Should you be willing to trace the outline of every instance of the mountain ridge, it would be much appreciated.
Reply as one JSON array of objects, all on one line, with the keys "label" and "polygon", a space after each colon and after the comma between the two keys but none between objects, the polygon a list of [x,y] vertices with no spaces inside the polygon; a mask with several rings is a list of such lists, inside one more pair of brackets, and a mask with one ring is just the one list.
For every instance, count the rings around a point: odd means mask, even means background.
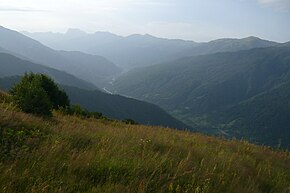
[{"label": "mountain ridge", "polygon": [[64,72],[51,68],[38,64],[22,59],[18,58],[15,56],[10,54],[4,53],[0,53],[0,66],[1,70],[0,73],[0,77],[10,76],[17,75],[22,75],[25,73],[33,72],[36,73],[43,73],[48,75],[55,79],[58,83],[74,86],[87,89],[97,89],[94,85],[88,82],[79,79],[65,72]]},{"label": "mountain ridge", "polygon": [[253,36],[240,39],[231,38],[215,40],[213,41],[200,43],[188,40],[174,39],[169,39],[156,37],[149,34],[133,34],[126,36],[122,36],[106,32],[84,33],[80,36],[71,37],[67,33],[51,35],[52,34],[43,32],[41,33],[24,33],[29,37],[34,38],[53,48],[70,51],[76,50],[91,54],[95,54],[104,56],[126,70],[129,70],[138,67],[148,66],[169,61],[187,56],[215,53],[218,52],[244,50],[259,47],[268,47],[279,44],[278,43],[261,39]]},{"label": "mountain ridge", "polygon": [[[109,79],[113,77],[121,71],[121,69],[111,62],[104,58],[96,55],[91,55],[83,53],[77,52],[78,55],[74,55],[76,52],[63,52],[54,50],[46,46],[35,40],[17,32],[3,27],[0,30],[0,47],[1,47],[7,50],[25,57],[31,61],[45,66],[59,70],[64,71],[77,77],[91,82],[97,86],[102,87],[102,82],[103,74],[106,74]],[[74,69],[80,66],[82,67],[82,71]],[[97,79],[93,79],[92,76],[97,76]],[[98,58],[98,60],[93,60],[90,58]],[[66,57],[69,53],[70,57]],[[111,70],[112,74],[108,74]],[[99,82],[98,79],[102,79]],[[74,57],[74,60],[71,58]],[[97,71],[94,69],[98,69]]]}]

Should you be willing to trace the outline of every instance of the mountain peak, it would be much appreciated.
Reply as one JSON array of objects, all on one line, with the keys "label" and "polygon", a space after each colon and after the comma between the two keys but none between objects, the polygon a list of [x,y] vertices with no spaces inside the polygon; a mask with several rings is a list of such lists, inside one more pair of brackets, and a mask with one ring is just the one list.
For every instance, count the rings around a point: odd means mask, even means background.
[{"label": "mountain peak", "polygon": [[76,36],[80,36],[88,34],[86,32],[76,28],[69,28],[66,33],[67,35]]},{"label": "mountain peak", "polygon": [[258,42],[262,43],[269,42],[269,43],[272,42],[273,44],[277,42],[274,42],[267,40],[262,39],[258,37],[252,36],[247,36],[249,37],[241,38],[223,38],[211,41],[208,43],[218,43],[233,42],[243,42],[252,43],[250,42],[254,43],[254,42],[258,43]]},{"label": "mountain peak", "polygon": [[117,35],[107,31],[97,31],[93,34],[103,34],[112,35],[116,36]]},{"label": "mountain peak", "polygon": [[263,40],[255,36],[248,36],[250,37],[242,38],[242,40],[251,40],[249,41],[258,40]]}]

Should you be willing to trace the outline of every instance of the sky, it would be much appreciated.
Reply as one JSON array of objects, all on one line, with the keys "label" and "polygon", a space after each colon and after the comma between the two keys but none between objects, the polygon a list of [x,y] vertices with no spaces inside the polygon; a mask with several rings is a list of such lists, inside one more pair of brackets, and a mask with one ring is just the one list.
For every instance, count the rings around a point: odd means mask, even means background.
[{"label": "sky", "polygon": [[48,31],[57,32],[64,32],[69,28],[77,28],[88,32],[103,31],[107,31],[121,35],[140,34],[149,34],[160,37],[193,40],[199,42],[212,40],[222,38],[241,38],[251,36],[255,36],[265,39],[281,42],[290,41],[290,0],[0,0],[0,25],[12,29],[19,31],[40,32]]}]

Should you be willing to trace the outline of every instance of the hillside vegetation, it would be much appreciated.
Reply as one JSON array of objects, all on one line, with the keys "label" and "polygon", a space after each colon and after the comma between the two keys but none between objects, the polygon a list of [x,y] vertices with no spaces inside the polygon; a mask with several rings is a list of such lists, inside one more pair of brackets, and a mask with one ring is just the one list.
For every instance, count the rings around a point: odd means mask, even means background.
[{"label": "hillside vegetation", "polygon": [[19,192],[31,193],[36,192],[107,192],[161,192],[230,193],[290,193],[290,152],[274,151],[266,147],[256,146],[243,141],[225,140],[188,132],[179,131],[157,127],[151,127],[139,125],[130,125],[119,122],[93,119],[87,119],[75,116],[67,116],[55,111],[52,119],[43,119],[22,113],[10,104],[2,101],[5,93],[0,92],[1,103],[0,108],[0,192],[6,193]]}]

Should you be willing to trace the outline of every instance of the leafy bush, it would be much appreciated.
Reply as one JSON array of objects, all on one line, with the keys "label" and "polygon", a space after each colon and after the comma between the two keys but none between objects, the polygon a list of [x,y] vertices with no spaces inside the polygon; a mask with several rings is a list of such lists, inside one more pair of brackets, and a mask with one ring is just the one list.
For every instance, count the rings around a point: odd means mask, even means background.
[{"label": "leafy bush", "polygon": [[91,112],[84,108],[83,108],[79,105],[72,105],[72,106],[65,108],[67,109],[61,109],[66,113],[64,114],[73,115],[84,117],[87,118],[106,119],[108,118],[106,117],[101,113],[97,112]]},{"label": "leafy bush", "polygon": [[57,109],[63,107],[69,106],[69,101],[68,97],[65,92],[59,89],[52,79],[47,76],[43,74],[35,74],[31,73],[29,74],[25,74],[21,81],[11,89],[12,99],[15,104],[22,110],[25,112],[34,114],[38,115],[42,115],[51,116],[51,109]]},{"label": "leafy bush", "polygon": [[138,123],[131,119],[125,119],[121,121],[124,122],[122,123],[133,125],[138,125]]}]

